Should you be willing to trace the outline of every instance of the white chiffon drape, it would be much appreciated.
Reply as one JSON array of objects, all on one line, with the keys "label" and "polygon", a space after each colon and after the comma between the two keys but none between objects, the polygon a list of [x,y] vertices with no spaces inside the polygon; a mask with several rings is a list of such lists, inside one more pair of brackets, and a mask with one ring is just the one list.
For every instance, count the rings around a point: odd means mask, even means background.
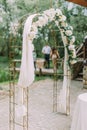
[{"label": "white chiffon drape", "polygon": [[[34,80],[34,69],[33,58],[33,54],[32,52],[34,48],[32,42],[28,37],[29,34],[31,29],[32,23],[33,18],[37,15],[35,14],[30,16],[29,16],[26,21],[24,26],[23,37],[22,55],[21,65],[20,69],[20,73],[18,83],[18,89],[19,87],[18,94],[18,105],[16,111],[16,113],[20,113],[18,112],[22,111],[22,114],[19,114],[18,116],[26,114],[26,109],[24,105],[23,104],[23,88],[29,87],[33,82]],[[59,104],[60,108],[59,106],[60,111],[66,113],[67,105],[69,108],[69,91],[70,83],[70,79],[68,79],[68,67],[67,62],[68,58],[66,47],[65,47],[67,43],[67,41],[66,37],[64,37],[62,32],[60,29],[61,34],[65,49],[64,66],[64,74],[63,85],[59,95]]]},{"label": "white chiffon drape", "polygon": [[30,16],[29,16],[25,23],[23,34],[23,39],[22,54],[22,58],[21,62],[20,73],[18,82],[18,86],[23,87],[29,87],[29,85],[31,85],[34,80],[34,71],[33,56],[32,52],[33,50],[33,45],[31,40],[29,40],[28,36],[30,32],[31,27],[33,18],[37,15],[35,14]]},{"label": "white chiffon drape", "polygon": [[70,105],[70,90],[69,92],[70,88],[70,86],[71,78],[70,80],[71,75],[69,67],[67,62],[68,60],[68,55],[66,47],[67,43],[67,39],[66,36],[64,36],[62,31],[60,29],[62,39],[63,41],[64,46],[65,50],[64,54],[65,52],[64,57],[64,69],[63,67],[64,71],[63,84],[61,91],[60,89],[59,98],[59,111],[64,113],[69,114],[69,112],[70,110],[69,111],[70,107],[69,109]]},{"label": "white chiffon drape", "polygon": [[35,14],[30,16],[29,16],[26,21],[24,27],[23,34],[23,38],[22,53],[22,57],[21,62],[20,73],[18,81],[18,87],[17,100],[17,104],[18,104],[15,109],[16,113],[16,116],[19,118],[25,115],[26,115],[26,107],[23,103],[23,95],[24,97],[23,93],[23,89],[30,86],[33,82],[34,80],[34,68],[33,57],[33,53],[32,53],[34,49],[34,47],[31,40],[29,40],[28,36],[30,32],[33,18],[37,15]]}]

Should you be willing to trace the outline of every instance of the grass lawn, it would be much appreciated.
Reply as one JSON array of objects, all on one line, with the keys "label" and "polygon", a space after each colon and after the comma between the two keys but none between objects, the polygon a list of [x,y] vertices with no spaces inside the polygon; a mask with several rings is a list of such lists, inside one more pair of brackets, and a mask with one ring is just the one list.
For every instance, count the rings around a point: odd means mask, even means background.
[{"label": "grass lawn", "polygon": [[8,74],[9,76],[8,71],[8,58],[3,56],[0,56],[0,83],[3,82],[9,81],[8,80],[9,77]]},{"label": "grass lawn", "polygon": [[3,69],[8,68],[8,58],[4,56],[0,56],[0,69]]}]

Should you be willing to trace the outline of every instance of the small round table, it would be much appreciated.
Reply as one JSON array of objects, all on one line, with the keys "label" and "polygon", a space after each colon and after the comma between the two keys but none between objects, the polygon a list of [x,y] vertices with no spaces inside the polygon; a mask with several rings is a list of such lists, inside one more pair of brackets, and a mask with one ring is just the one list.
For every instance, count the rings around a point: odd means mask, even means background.
[{"label": "small round table", "polygon": [[75,108],[73,117],[71,126],[71,130],[87,130],[87,93],[82,93],[84,94],[81,94],[78,96]]}]

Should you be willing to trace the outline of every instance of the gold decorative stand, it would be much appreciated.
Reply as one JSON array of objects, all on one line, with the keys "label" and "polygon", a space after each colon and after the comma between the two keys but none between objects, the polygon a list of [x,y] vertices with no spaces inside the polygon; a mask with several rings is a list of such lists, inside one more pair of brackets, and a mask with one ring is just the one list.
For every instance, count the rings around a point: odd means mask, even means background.
[{"label": "gold decorative stand", "polygon": [[14,50],[16,48],[20,48],[20,46],[16,46],[12,45],[11,44],[14,42],[10,41],[10,46],[9,49],[10,47],[9,58],[9,130],[28,130],[28,97],[29,99],[28,95],[29,95],[28,87],[24,88],[23,89],[23,98],[22,96],[23,100],[23,104],[26,108],[26,115],[20,118],[22,119],[19,120],[17,119],[16,114],[16,106],[18,105],[17,102],[18,98],[17,100],[17,93],[18,89],[17,84],[17,77],[19,73],[20,69],[17,64],[20,64],[21,60],[19,59],[15,59],[15,55],[14,51],[11,50]]}]

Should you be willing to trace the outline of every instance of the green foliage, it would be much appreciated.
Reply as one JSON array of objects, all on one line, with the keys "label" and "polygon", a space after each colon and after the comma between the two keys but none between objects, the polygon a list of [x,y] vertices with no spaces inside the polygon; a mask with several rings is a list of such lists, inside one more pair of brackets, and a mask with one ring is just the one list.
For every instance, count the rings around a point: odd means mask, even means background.
[{"label": "green foliage", "polygon": [[63,57],[64,55],[64,50],[63,45],[64,47],[62,40],[60,32],[58,28],[53,22],[49,22],[47,25],[42,27],[43,28],[38,28],[39,31],[36,37],[33,42],[35,47],[36,51],[38,57],[42,57],[43,56],[42,51],[43,46],[47,43],[49,44],[51,48],[54,47],[58,48],[59,54],[60,52],[60,57]]},{"label": "green foliage", "polygon": [[[78,7],[74,7],[72,10],[68,11],[67,8],[64,8],[63,11],[67,18],[67,22],[73,27],[73,32],[75,36],[76,40],[75,42],[77,42],[75,44],[77,45],[82,43],[84,38],[87,34],[87,16],[83,15],[82,11],[86,8],[84,8],[80,6],[76,6]],[[74,14],[76,13],[73,13],[74,9],[76,9],[78,13]]]},{"label": "green foliage", "polygon": [[[6,0],[1,0],[0,3],[0,4],[2,8],[2,12],[0,12],[3,19],[3,24],[0,23],[0,54],[3,55],[7,55],[7,53],[9,50],[9,33],[10,23],[13,22],[13,23],[18,20],[22,21],[21,22],[20,27],[18,31],[18,35],[14,37],[18,40],[15,44],[22,44],[22,35],[24,22],[27,17],[31,14],[33,13],[40,12],[40,13],[45,10],[49,9],[50,7],[61,8],[61,11],[62,9],[64,15],[66,15],[68,23],[73,26],[74,30],[74,34],[76,38],[76,44],[81,44],[84,38],[86,34],[87,36],[87,16],[85,16],[82,14],[82,10],[85,8],[79,6],[75,7],[71,10],[69,11],[67,10],[67,6],[65,6],[65,4],[64,0],[57,0],[59,1],[51,0],[53,1],[48,0],[44,1],[45,0],[20,0],[14,0],[13,3],[9,2]],[[49,33],[49,41],[51,45],[54,41],[54,38],[52,37],[51,39],[51,33]],[[38,47],[38,42],[43,44],[45,43],[43,39],[39,41],[39,38],[37,41],[37,45]],[[62,44],[60,36],[57,35],[59,35],[58,32],[56,35],[59,39],[60,40],[56,39]],[[73,14],[74,9],[77,9],[79,13],[75,15],[76,14]],[[42,46],[39,46],[41,47],[37,50],[40,50]],[[18,36],[19,35],[20,35],[19,39]],[[14,4],[14,6],[11,5]],[[44,32],[45,34],[45,29]]]},{"label": "green foliage", "polygon": [[[2,62],[3,64],[6,63],[8,63],[8,58],[3,56],[0,56],[0,66]],[[8,64],[6,64],[6,65],[7,65]]]},{"label": "green foliage", "polygon": [[[71,23],[74,29],[75,30],[73,30],[76,38],[76,42],[77,44],[81,44],[82,43],[84,38],[87,34],[87,17],[84,16],[80,14],[77,16],[72,16],[71,19]],[[84,22],[84,20],[85,20],[85,21]],[[78,24],[77,25],[77,23],[78,23]]]},{"label": "green foliage", "polygon": [[[9,43],[13,44],[14,45],[18,45],[22,46],[22,39],[23,27],[26,19],[29,15],[38,12],[42,13],[41,12],[50,8],[51,7],[57,7],[62,9],[64,16],[65,14],[67,18],[67,22],[73,27],[73,31],[76,38],[76,42],[75,44],[77,45],[83,42],[84,37],[87,35],[87,16],[82,15],[82,11],[84,8],[80,6],[75,6],[72,10],[68,11],[64,4],[65,4],[64,0],[58,0],[58,4],[56,0],[56,4],[55,5],[55,0],[49,1],[51,0],[13,0],[14,3],[8,2],[8,0],[0,0],[0,15],[3,19],[3,22],[0,22],[0,56],[4,56],[8,56],[9,50]],[[43,37],[35,39],[34,42],[34,43],[38,56],[39,57],[43,57],[42,53],[41,52],[42,48],[46,42],[45,38],[42,38],[45,37],[45,32],[49,31],[48,32],[48,41],[52,48],[55,42],[55,46],[57,45],[61,46],[63,45],[60,33],[58,30],[53,32],[48,28],[50,27],[46,27],[42,29],[42,30]],[[13,34],[10,34],[10,30],[11,22],[14,23],[17,21],[19,21],[20,25],[20,26],[17,31],[17,35],[13,36]],[[18,49],[13,48],[14,54],[15,52],[16,57],[21,57],[21,48],[16,48]],[[7,58],[5,59],[2,58],[0,57],[0,70],[2,70],[2,66],[5,64],[8,59]],[[60,54],[61,57],[63,57],[63,55],[64,49],[62,48],[58,50]],[[4,77],[6,79],[4,70],[2,71],[0,71],[1,77]],[[74,9],[77,9],[79,13],[78,14],[74,14]],[[56,28],[54,25],[51,29],[56,30]],[[10,37],[12,37],[11,41],[10,38]],[[2,65],[1,63],[2,61]],[[0,78],[2,79],[4,78]],[[4,60],[4,63],[3,61]],[[7,73],[6,74],[7,76]]]},{"label": "green foliage", "polygon": [[35,76],[35,81],[45,80],[46,79],[50,77],[46,76]]},{"label": "green foliage", "polygon": [[8,81],[9,76],[8,69],[8,61],[7,57],[0,56],[0,82],[7,81]]},{"label": "green foliage", "polygon": [[9,75],[8,70],[2,69],[0,67],[0,82],[8,81],[9,79]]}]

